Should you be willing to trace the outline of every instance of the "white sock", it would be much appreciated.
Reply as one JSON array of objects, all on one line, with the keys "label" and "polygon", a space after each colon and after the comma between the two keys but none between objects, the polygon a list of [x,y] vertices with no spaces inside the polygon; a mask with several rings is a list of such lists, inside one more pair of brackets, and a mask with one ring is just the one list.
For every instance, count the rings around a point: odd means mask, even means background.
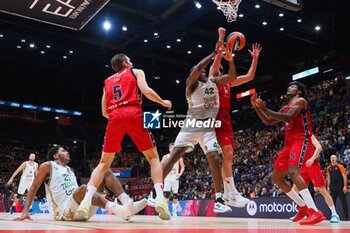
[{"label": "white sock", "polygon": [[234,179],[233,177],[227,177],[226,179],[225,177],[224,183],[226,183],[228,192],[238,193],[238,191],[235,186]]},{"label": "white sock", "polygon": [[91,185],[87,185],[87,191],[82,202],[86,202],[90,204],[91,204],[93,195],[94,195],[97,190],[96,187],[95,187]]},{"label": "white sock", "polygon": [[222,193],[221,192],[219,193],[215,193],[215,199],[222,198]]},{"label": "white sock", "polygon": [[314,209],[317,213],[318,210],[316,206],[308,189],[307,188],[303,190],[299,190],[301,191],[299,192],[308,208]]},{"label": "white sock", "polygon": [[228,194],[229,190],[227,180],[226,182],[226,178],[223,179],[224,189],[224,194]]},{"label": "white sock", "polygon": [[155,186],[154,187],[156,191],[156,198],[162,198],[164,197],[163,190],[163,183],[157,183],[153,185]]},{"label": "white sock", "polygon": [[128,204],[126,203],[130,202],[130,200],[131,198],[124,192],[122,193],[118,196],[118,198],[122,204],[123,205]]},{"label": "white sock", "polygon": [[299,207],[305,206],[306,203],[303,200],[292,188],[291,191],[285,194],[289,197],[299,206],[301,206]]},{"label": "white sock", "polygon": [[337,213],[334,205],[330,207],[329,207],[332,213],[332,215],[337,215]]}]

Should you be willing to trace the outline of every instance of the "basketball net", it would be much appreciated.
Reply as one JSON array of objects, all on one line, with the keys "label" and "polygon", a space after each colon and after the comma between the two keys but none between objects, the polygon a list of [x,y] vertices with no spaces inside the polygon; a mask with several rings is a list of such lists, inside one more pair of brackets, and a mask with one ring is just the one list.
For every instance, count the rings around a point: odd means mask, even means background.
[{"label": "basketball net", "polygon": [[227,22],[232,22],[236,21],[238,8],[239,8],[239,4],[240,4],[242,0],[212,0],[220,9],[223,13],[225,16],[227,20]]}]

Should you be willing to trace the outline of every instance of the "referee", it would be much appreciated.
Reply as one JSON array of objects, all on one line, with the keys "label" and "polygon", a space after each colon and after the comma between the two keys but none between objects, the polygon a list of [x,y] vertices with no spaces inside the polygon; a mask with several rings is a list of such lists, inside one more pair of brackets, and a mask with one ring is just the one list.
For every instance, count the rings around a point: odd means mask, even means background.
[{"label": "referee", "polygon": [[327,167],[327,179],[328,189],[335,205],[336,205],[336,199],[338,195],[340,199],[343,207],[343,212],[345,220],[346,219],[348,219],[348,207],[346,198],[345,194],[347,193],[347,178],[345,169],[343,165],[337,163],[337,156],[332,154],[331,159],[331,163],[332,164]]}]

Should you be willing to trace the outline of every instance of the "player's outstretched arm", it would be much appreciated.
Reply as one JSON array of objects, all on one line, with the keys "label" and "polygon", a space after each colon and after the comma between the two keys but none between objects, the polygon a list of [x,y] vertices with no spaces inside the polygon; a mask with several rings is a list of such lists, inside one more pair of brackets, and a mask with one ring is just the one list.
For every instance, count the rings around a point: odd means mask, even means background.
[{"label": "player's outstretched arm", "polygon": [[143,70],[137,69],[133,69],[134,72],[137,79],[137,83],[139,88],[144,95],[149,99],[154,102],[158,103],[163,106],[169,109],[169,111],[172,107],[172,105],[171,101],[167,100],[163,100],[153,89],[149,87],[146,81],[145,74]]},{"label": "player's outstretched arm", "polygon": [[41,164],[39,168],[37,177],[34,180],[28,192],[26,199],[26,204],[22,212],[22,213],[21,217],[14,219],[17,220],[23,220],[27,219],[31,220],[29,212],[30,206],[31,206],[38,189],[39,189],[40,185],[46,180],[49,175],[50,171],[50,162],[46,162],[42,164]]},{"label": "player's outstretched arm", "polygon": [[13,179],[17,176],[17,174],[26,168],[26,164],[24,161],[16,170],[11,177],[7,183],[9,185],[11,185],[13,183]]},{"label": "player's outstretched arm", "polygon": [[265,125],[271,125],[276,123],[279,122],[278,120],[274,119],[263,112],[258,106],[256,102],[258,100],[256,92],[251,98],[250,100],[253,107],[259,117]]},{"label": "player's outstretched arm", "polygon": [[280,121],[289,122],[297,116],[302,111],[307,107],[307,103],[305,99],[304,98],[300,98],[295,102],[294,102],[288,112],[284,113],[280,112],[276,112],[266,108],[264,101],[260,100],[262,99],[257,99],[256,102],[257,106],[261,109],[261,111],[265,113],[269,116]]},{"label": "player's outstretched arm", "polygon": [[[219,71],[221,65],[222,55],[221,53],[218,53],[215,57],[214,61],[211,66],[209,72],[209,77],[217,76],[217,72]],[[224,39],[226,31],[226,29],[221,27],[218,30],[218,44],[224,44]]]},{"label": "player's outstretched arm", "polygon": [[310,167],[314,162],[316,159],[320,157],[320,153],[321,153],[323,149],[320,143],[317,138],[313,135],[312,135],[311,139],[312,143],[315,148],[315,150],[312,157],[308,160],[306,162],[306,167]]},{"label": "player's outstretched arm", "polygon": [[248,82],[252,81],[254,79],[257,67],[258,61],[262,48],[259,43],[254,43],[252,46],[252,50],[249,50],[250,53],[252,57],[252,60],[251,65],[246,75],[242,75],[237,77],[237,79],[232,82],[231,85],[232,87],[241,85]]},{"label": "player's outstretched arm", "polygon": [[223,75],[219,77],[216,77],[212,80],[215,81],[218,86],[220,86],[224,85],[228,83],[231,83],[235,81],[237,77],[237,74],[233,59],[232,52],[230,51],[226,48],[222,48],[222,52],[224,52],[226,53],[224,58],[229,62],[229,69],[228,74]]},{"label": "player's outstretched arm", "polygon": [[217,51],[215,50],[203,59],[196,65],[191,69],[191,72],[189,76],[186,81],[186,89],[192,90],[193,88],[196,84],[201,75],[201,73],[209,64],[212,59],[217,53]]},{"label": "player's outstretched arm", "polygon": [[102,114],[105,118],[109,119],[109,115],[108,114],[107,109],[106,105],[107,107],[106,98],[105,90],[103,87],[103,94],[101,100],[101,108]]}]

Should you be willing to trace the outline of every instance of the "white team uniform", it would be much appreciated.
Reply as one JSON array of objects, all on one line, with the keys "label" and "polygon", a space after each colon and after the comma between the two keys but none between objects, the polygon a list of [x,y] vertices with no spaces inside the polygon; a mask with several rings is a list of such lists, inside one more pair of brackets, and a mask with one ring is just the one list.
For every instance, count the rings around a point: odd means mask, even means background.
[{"label": "white team uniform", "polygon": [[[49,212],[51,216],[54,220],[78,220],[77,212],[79,205],[73,196],[74,191],[79,187],[77,183],[76,177],[74,173],[69,166],[63,166],[55,162],[50,161],[50,173],[49,180],[45,184],[46,197],[48,202]],[[89,219],[97,212],[98,207],[92,206],[90,209]]]},{"label": "white team uniform", "polygon": [[[164,190],[165,192],[169,192],[171,191],[175,194],[179,193],[178,192],[179,186],[179,181],[176,176],[179,172],[179,161],[177,161],[174,165],[172,169],[169,174],[165,177],[164,182]],[[170,154],[168,154],[163,156],[167,159],[169,159]]]},{"label": "white team uniform", "polygon": [[18,194],[23,195],[27,189],[29,191],[30,188],[35,178],[35,172],[38,167],[38,163],[34,162],[32,165],[28,162],[30,161],[27,161],[25,162],[26,166],[23,172],[19,183],[18,190]]},{"label": "white team uniform", "polygon": [[[217,115],[219,108],[219,95],[217,85],[210,79],[205,83],[198,81],[198,85],[191,95],[187,97],[188,104],[188,108],[187,117],[185,121],[190,121],[194,119],[198,121],[202,121],[208,119],[215,119]],[[196,144],[199,143],[201,147],[205,154],[215,151],[220,152],[221,150],[218,142],[216,137],[215,128],[210,128],[206,129],[200,128],[190,128],[183,127],[179,133],[175,141],[175,147],[190,147],[186,152],[191,152]]]}]

